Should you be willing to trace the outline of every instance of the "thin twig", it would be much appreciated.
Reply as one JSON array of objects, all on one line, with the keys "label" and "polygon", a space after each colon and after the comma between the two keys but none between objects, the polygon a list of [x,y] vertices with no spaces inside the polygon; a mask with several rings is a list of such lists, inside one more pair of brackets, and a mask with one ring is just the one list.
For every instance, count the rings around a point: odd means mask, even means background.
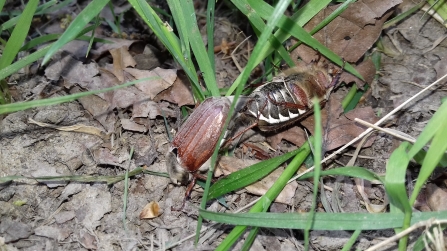
[{"label": "thin twig", "polygon": [[447,220],[438,220],[430,219],[426,221],[422,221],[415,224],[401,232],[377,244],[367,249],[366,251],[382,250],[383,247],[390,243],[394,242],[398,240],[404,236],[414,231],[418,228],[423,227],[425,226],[427,229],[436,224],[443,224],[447,223]]},{"label": "thin twig", "polygon": [[415,143],[416,140],[413,138],[411,138],[393,131],[388,129],[377,126],[363,120],[356,118],[354,120],[359,123],[374,129],[388,134],[403,140],[413,143]]}]

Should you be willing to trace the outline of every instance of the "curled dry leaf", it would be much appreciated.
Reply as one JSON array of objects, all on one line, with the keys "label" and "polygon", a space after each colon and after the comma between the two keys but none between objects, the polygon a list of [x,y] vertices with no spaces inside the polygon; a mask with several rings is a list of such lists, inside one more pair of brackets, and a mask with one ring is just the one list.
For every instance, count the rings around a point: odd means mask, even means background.
[{"label": "curled dry leaf", "polygon": [[363,200],[365,206],[368,212],[373,213],[380,213],[385,211],[389,204],[388,197],[385,196],[383,203],[378,205],[376,204],[371,203],[366,192],[365,191],[365,180],[357,178],[353,179],[355,180],[357,188],[358,193],[360,194]]},{"label": "curled dry leaf", "polygon": [[108,139],[110,136],[101,130],[95,127],[80,124],[69,126],[58,126],[46,123],[36,121],[31,118],[29,118],[29,123],[35,124],[41,127],[51,128],[62,131],[85,133],[95,135],[100,137],[104,139]]},{"label": "curled dry leaf", "polygon": [[128,67],[131,66],[131,67],[135,67],[136,63],[132,56],[130,54],[128,50],[128,47],[123,46],[121,47],[112,49],[109,51],[112,56],[113,60],[113,69],[112,71],[119,81],[122,82],[124,81],[124,75],[123,70]]},{"label": "curled dry leaf", "polygon": [[163,100],[176,104],[179,106],[188,105],[195,105],[193,96],[187,76],[182,72],[178,72],[178,76],[173,85],[169,88],[159,93],[153,100],[157,102]]},{"label": "curled dry leaf", "polygon": [[151,71],[128,68],[124,69],[127,72],[132,75],[135,79],[139,79],[153,77],[160,77],[157,79],[149,80],[137,83],[135,86],[144,93],[149,96],[150,99],[152,99],[159,93],[164,90],[168,88],[173,84],[177,77],[177,72],[173,69],[163,69],[158,67]]},{"label": "curled dry leaf", "polygon": [[141,218],[139,219],[150,219],[158,217],[162,212],[157,202],[153,201],[152,201],[146,205],[141,212],[139,217]]}]

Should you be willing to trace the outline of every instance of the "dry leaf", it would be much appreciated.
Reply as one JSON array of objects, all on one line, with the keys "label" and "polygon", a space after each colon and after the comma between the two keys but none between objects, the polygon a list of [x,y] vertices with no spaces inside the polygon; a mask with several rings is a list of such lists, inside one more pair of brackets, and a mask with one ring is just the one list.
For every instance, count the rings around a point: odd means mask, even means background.
[{"label": "dry leaf", "polygon": [[132,56],[130,54],[128,50],[128,48],[123,46],[123,47],[112,49],[110,51],[111,54],[113,59],[113,73],[121,83],[122,82],[124,81],[124,77],[123,70],[128,67],[131,66],[131,67],[135,67],[136,63]]},{"label": "dry leaf", "polygon": [[[356,63],[362,58],[366,51],[371,48],[381,34],[383,24],[392,13],[391,9],[402,1],[401,0],[383,1],[370,1],[363,0],[350,4],[348,8],[339,16],[318,32],[313,36],[320,42],[349,63]],[[292,52],[291,57],[296,59],[301,58],[307,63],[317,58],[317,53],[311,48],[305,45],[300,45],[297,49]],[[332,5],[321,11],[304,26],[308,32],[335,10],[340,5]],[[357,70],[365,73],[373,71],[371,63]],[[343,75],[340,80],[348,83],[353,80],[345,80]],[[368,81],[373,79],[368,75],[363,76]],[[364,69],[367,66],[372,69]]]},{"label": "dry leaf", "polygon": [[155,218],[162,214],[162,212],[157,202],[153,201],[152,201],[146,205],[141,212],[139,217],[141,218],[139,219],[148,219]]},{"label": "dry leaf", "polygon": [[[115,128],[114,125],[116,121],[116,117],[115,113],[109,111],[111,110],[109,103],[105,100],[95,95],[89,95],[84,97],[79,98],[78,100],[85,109],[105,128],[108,133],[112,132]],[[71,90],[73,94],[74,93],[80,92],[79,88],[75,87]]]},{"label": "dry leaf", "polygon": [[109,149],[105,148],[97,148],[92,151],[92,154],[96,164],[99,165],[108,165],[122,167],[124,166],[120,164],[124,161],[122,160],[121,160],[112,154]]},{"label": "dry leaf", "polygon": [[194,105],[194,100],[190,85],[187,76],[182,72],[178,72],[178,76],[173,85],[169,88],[159,93],[154,99],[154,101],[166,100],[167,101],[179,105],[177,106],[190,105]]},{"label": "dry leaf", "polygon": [[57,60],[54,60],[52,64],[45,69],[45,76],[49,79],[57,81],[61,76],[65,81],[65,87],[70,88],[74,84],[78,84],[84,87],[88,85],[92,81],[93,77],[99,74],[99,71],[96,63],[85,64],[75,59],[70,55],[66,55],[61,58]]},{"label": "dry leaf", "polygon": [[69,126],[58,126],[46,123],[36,121],[29,117],[28,122],[34,124],[35,124],[42,127],[51,128],[62,131],[67,131],[83,133],[95,135],[100,137],[104,139],[108,139],[110,135],[108,135],[101,130],[95,127],[83,125],[84,124],[80,124]]},{"label": "dry leaf", "polygon": [[92,250],[96,250],[98,247],[97,248],[98,241],[94,236],[90,234],[85,230],[81,231],[80,230],[80,234],[78,242],[85,248],[88,249]]},{"label": "dry leaf", "polygon": [[172,117],[176,117],[177,115],[175,111],[169,108],[169,103],[167,102],[141,101],[143,102],[138,102],[133,105],[133,109],[132,118],[141,117],[147,117],[150,119],[154,119],[158,116]]},{"label": "dry leaf", "polygon": [[143,125],[138,124],[133,121],[129,119],[121,119],[121,124],[123,128],[123,129],[128,130],[140,132],[146,132],[147,130],[147,128]]},{"label": "dry leaf", "polygon": [[159,77],[158,79],[150,80],[145,81],[137,83],[135,86],[152,99],[159,93],[164,90],[170,87],[174,82],[177,77],[176,70],[172,69],[163,69],[158,67],[151,71],[128,68],[124,69],[124,70],[132,75],[135,79],[139,79],[151,77]]},{"label": "dry leaf", "polygon": [[429,183],[431,184],[427,184],[426,191],[426,195],[427,203],[431,210],[434,211],[443,211],[447,210],[447,192],[434,184]]},{"label": "dry leaf", "polygon": [[125,47],[130,48],[131,45],[137,41],[125,39],[121,39],[108,37],[107,40],[114,42],[112,43],[100,43],[98,47],[96,49],[92,49],[90,54],[94,60],[99,58],[100,57],[105,53],[107,53],[111,50],[116,48]]},{"label": "dry leaf", "polygon": [[137,63],[136,68],[143,70],[151,70],[161,65],[161,63],[159,60],[159,54],[157,49],[150,45],[145,45],[143,53],[139,54],[136,54],[134,57],[135,62]]},{"label": "dry leaf", "polygon": [[[341,146],[349,142],[368,128],[354,122],[354,118],[359,118],[373,124],[378,120],[374,112],[371,107],[356,108],[345,114],[344,115],[339,100],[339,98],[332,95],[326,106],[326,108],[322,110],[322,121],[324,128],[325,151],[329,151]],[[310,116],[300,123],[307,128],[310,132],[314,132],[314,116]],[[364,145],[363,147],[369,147],[373,143],[374,137],[371,137]],[[329,116],[327,110],[330,109]],[[328,130],[325,125],[329,126]]]},{"label": "dry leaf", "polygon": [[286,140],[297,146],[299,146],[303,145],[306,140],[307,140],[306,135],[302,128],[297,126],[293,126],[293,127],[275,134],[271,136],[267,137],[267,141],[271,146],[273,149],[277,149],[278,144],[280,143],[282,139]]},{"label": "dry leaf", "polygon": [[[218,165],[219,169],[226,175],[230,174],[241,169],[260,162],[255,160],[243,160],[232,157],[224,156],[220,158]],[[248,191],[248,192],[260,196],[264,195],[267,191],[271,187],[281,174],[283,172],[283,168],[278,168],[266,177],[259,181],[244,188]],[[292,199],[295,194],[295,191],[298,185],[294,182],[293,182],[286,185],[279,195],[274,201],[285,204],[292,205],[293,201]]]}]

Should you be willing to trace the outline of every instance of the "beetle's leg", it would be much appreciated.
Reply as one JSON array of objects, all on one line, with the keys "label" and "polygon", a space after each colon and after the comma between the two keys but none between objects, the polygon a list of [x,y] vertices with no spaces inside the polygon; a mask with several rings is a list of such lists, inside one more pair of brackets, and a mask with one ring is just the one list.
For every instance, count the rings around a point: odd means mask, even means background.
[{"label": "beetle's leg", "polygon": [[328,86],[331,87],[332,87],[336,85],[340,78],[340,76],[342,73],[344,69],[346,62],[343,58],[343,63],[341,69],[336,71],[334,74],[334,76],[330,85]]},{"label": "beetle's leg", "polygon": [[182,211],[182,210],[184,207],[187,200],[188,200],[193,188],[196,183],[197,176],[194,174],[193,173],[193,177],[188,186],[186,190],[185,195],[183,199],[181,207],[177,208],[176,208],[172,206],[171,209],[173,211]]}]

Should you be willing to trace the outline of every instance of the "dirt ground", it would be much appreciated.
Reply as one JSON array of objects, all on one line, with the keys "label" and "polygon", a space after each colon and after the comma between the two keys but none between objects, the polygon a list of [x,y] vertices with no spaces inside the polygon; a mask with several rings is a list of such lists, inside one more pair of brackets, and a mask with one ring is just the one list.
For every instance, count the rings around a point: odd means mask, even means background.
[{"label": "dirt ground", "polygon": [[[170,208],[181,205],[186,187],[173,185],[166,176],[151,175],[146,173],[130,178],[126,212],[123,213],[125,185],[123,180],[111,184],[84,180],[67,182],[60,180],[38,182],[32,179],[19,179],[12,182],[0,183],[0,250],[131,250],[171,248],[175,250],[192,250],[202,191],[197,185],[183,211],[174,211]],[[60,176],[79,175],[84,176],[117,176],[141,166],[151,172],[166,173],[165,155],[170,145],[161,112],[168,116],[169,125],[175,130],[180,122],[176,119],[179,106],[193,103],[185,97],[155,98],[137,86],[127,91],[115,92],[113,99],[107,93],[67,103],[31,109],[6,115],[0,122],[0,176],[20,175],[26,177]],[[372,84],[360,106],[370,108],[379,118],[443,75],[447,73],[447,40],[437,41],[446,34],[446,27],[421,11],[383,32],[382,42],[386,52],[382,56],[379,76]],[[98,68],[110,69],[110,56],[103,56],[107,48],[94,48],[95,60],[80,61],[86,48],[84,42],[73,42],[57,55],[51,64],[40,69],[31,68],[15,76],[16,82],[11,82],[11,89],[15,102],[61,96],[91,88],[99,72],[108,75]],[[431,91],[388,121],[386,126],[416,138],[436,110],[447,93],[445,85]],[[331,188],[324,195],[333,209],[346,212],[368,212],[352,178],[329,177],[324,179],[324,186]],[[384,174],[387,159],[401,141],[383,133],[376,133],[370,147],[362,149],[356,165]],[[302,250],[304,237],[301,231],[282,229],[262,229],[253,245],[252,250]],[[287,189],[293,193],[281,203],[276,202],[270,207],[270,212],[307,212],[311,207],[313,183],[300,180]],[[348,231],[311,231],[311,246],[313,250],[340,250],[352,234]],[[205,222],[206,229],[199,241],[197,250],[213,250],[233,227]],[[223,212],[236,211],[259,196],[243,190],[224,196],[229,209],[215,201],[208,204],[208,210]],[[175,65],[162,49],[154,49],[160,45],[154,44],[151,58],[132,55],[140,69],[173,69]],[[217,78],[220,86],[229,86],[239,73],[233,59],[216,55]],[[362,233],[355,247],[362,250],[379,241],[380,237],[389,237],[395,233],[391,230]],[[244,37],[238,37],[240,29],[227,18],[217,17],[221,27],[215,32],[241,43]],[[246,141],[266,150],[271,156],[278,155],[263,145],[271,135],[254,130]],[[380,186],[365,184],[365,192],[372,204],[381,204],[385,194]],[[153,219],[140,219],[140,213],[149,202],[157,202],[162,213]],[[243,167],[252,163],[254,154],[246,151],[249,147],[241,145],[235,153]],[[88,132],[62,131],[53,127],[81,125],[99,129],[106,134]],[[137,107],[129,104],[141,96],[149,95],[139,101],[148,103],[145,116],[135,116]],[[151,39],[139,32],[134,20],[122,23],[128,35],[136,31],[139,40]],[[276,143],[281,152],[287,152],[296,148],[293,142],[283,139]],[[347,87],[339,87],[333,95],[333,99],[342,99]],[[59,29],[57,21],[46,28],[46,33]],[[417,169],[410,169],[407,179],[411,180],[417,176]],[[338,164],[346,164],[350,157],[342,156],[336,159]],[[129,162],[130,147],[136,148],[133,157]],[[75,82],[69,69],[77,69]],[[175,71],[173,79],[181,78],[181,71]],[[233,250],[239,250],[243,242],[239,242]],[[318,211],[326,211],[325,207],[319,206]],[[347,153],[352,153],[355,149],[350,147]],[[103,36],[111,32],[104,29]],[[36,124],[29,119],[46,124]],[[223,41],[219,36],[215,41]],[[162,72],[167,75],[173,72]]]}]

